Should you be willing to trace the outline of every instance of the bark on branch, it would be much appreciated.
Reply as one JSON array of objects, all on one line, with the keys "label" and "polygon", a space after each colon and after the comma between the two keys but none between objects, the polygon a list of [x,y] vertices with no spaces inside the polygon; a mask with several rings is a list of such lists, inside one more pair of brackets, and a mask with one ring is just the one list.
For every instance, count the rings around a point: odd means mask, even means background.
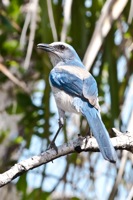
[{"label": "bark on branch", "polygon": [[[81,153],[79,152],[85,151],[98,152],[99,150],[98,145],[95,139],[96,138],[86,138],[79,136],[76,140],[70,141],[58,147],[58,153],[53,149],[46,150],[46,151],[37,156],[34,156],[30,158],[20,162],[16,164],[11,168],[7,171],[1,174],[0,175],[0,187],[1,187],[7,184],[17,177],[30,170],[39,166],[47,163],[59,157],[63,156],[76,152]],[[111,139],[112,143],[116,150],[125,150],[129,151],[133,153],[133,134],[129,133],[129,132],[124,134],[118,131],[114,128],[113,127],[113,131],[116,133],[116,137],[112,138]]]}]

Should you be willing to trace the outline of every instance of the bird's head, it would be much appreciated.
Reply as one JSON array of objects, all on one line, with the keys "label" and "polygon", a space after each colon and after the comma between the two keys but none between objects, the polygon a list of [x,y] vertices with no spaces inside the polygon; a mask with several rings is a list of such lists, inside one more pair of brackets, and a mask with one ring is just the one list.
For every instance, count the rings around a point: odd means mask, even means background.
[{"label": "bird's head", "polygon": [[47,52],[48,52],[48,54],[50,58],[51,62],[53,66],[60,65],[68,65],[66,64],[73,65],[77,65],[77,63],[80,67],[80,64],[83,68],[83,65],[79,57],[76,52],[72,46],[63,42],[54,42],[50,44],[45,44],[41,43],[37,45],[37,48],[41,49]]}]

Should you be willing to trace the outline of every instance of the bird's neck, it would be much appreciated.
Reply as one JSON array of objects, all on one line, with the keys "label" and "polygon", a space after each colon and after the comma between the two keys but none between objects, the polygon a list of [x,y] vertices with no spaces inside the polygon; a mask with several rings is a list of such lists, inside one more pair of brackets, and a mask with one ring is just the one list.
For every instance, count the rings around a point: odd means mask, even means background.
[{"label": "bird's neck", "polygon": [[66,65],[75,66],[83,68],[85,68],[85,67],[81,61],[79,60],[74,61],[76,60],[72,61],[74,60],[67,60],[67,62],[61,61],[56,64],[56,66],[62,66]]}]

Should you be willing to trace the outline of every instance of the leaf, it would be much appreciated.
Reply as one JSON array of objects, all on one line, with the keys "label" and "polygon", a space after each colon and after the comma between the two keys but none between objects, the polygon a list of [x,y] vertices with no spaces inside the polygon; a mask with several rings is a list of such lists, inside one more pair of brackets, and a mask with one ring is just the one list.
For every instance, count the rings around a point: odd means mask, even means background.
[{"label": "leaf", "polygon": [[41,200],[42,199],[51,200],[50,195],[50,194],[51,193],[47,192],[42,191],[39,187],[38,189],[34,189],[28,196],[27,194],[27,200],[35,200],[40,199]]}]

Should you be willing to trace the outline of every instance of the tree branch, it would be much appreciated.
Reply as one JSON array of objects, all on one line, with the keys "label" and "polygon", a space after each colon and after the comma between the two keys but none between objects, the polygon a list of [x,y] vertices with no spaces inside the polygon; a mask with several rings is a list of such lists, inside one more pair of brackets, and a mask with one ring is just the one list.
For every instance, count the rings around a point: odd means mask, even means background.
[{"label": "tree branch", "polygon": [[6,66],[4,66],[1,62],[0,65],[0,71],[6,76],[15,84],[21,88],[27,93],[29,93],[29,91],[26,84],[24,83],[26,82],[21,81],[17,78],[8,70]]},{"label": "tree branch", "polygon": [[[95,138],[86,138],[79,136],[76,140],[72,141],[70,141],[58,147],[58,153],[53,149],[46,150],[46,151],[37,156],[34,156],[30,158],[20,162],[16,164],[10,169],[2,174],[0,174],[0,187],[1,187],[7,184],[17,177],[26,172],[41,165],[45,164],[53,160],[62,156],[76,152],[81,153],[79,152],[85,151],[98,152],[99,150],[98,145]],[[111,138],[112,143],[116,150],[127,150],[133,153],[133,134],[132,134],[128,132],[124,134],[118,131],[114,128],[113,129],[117,136],[113,138]]]}]

